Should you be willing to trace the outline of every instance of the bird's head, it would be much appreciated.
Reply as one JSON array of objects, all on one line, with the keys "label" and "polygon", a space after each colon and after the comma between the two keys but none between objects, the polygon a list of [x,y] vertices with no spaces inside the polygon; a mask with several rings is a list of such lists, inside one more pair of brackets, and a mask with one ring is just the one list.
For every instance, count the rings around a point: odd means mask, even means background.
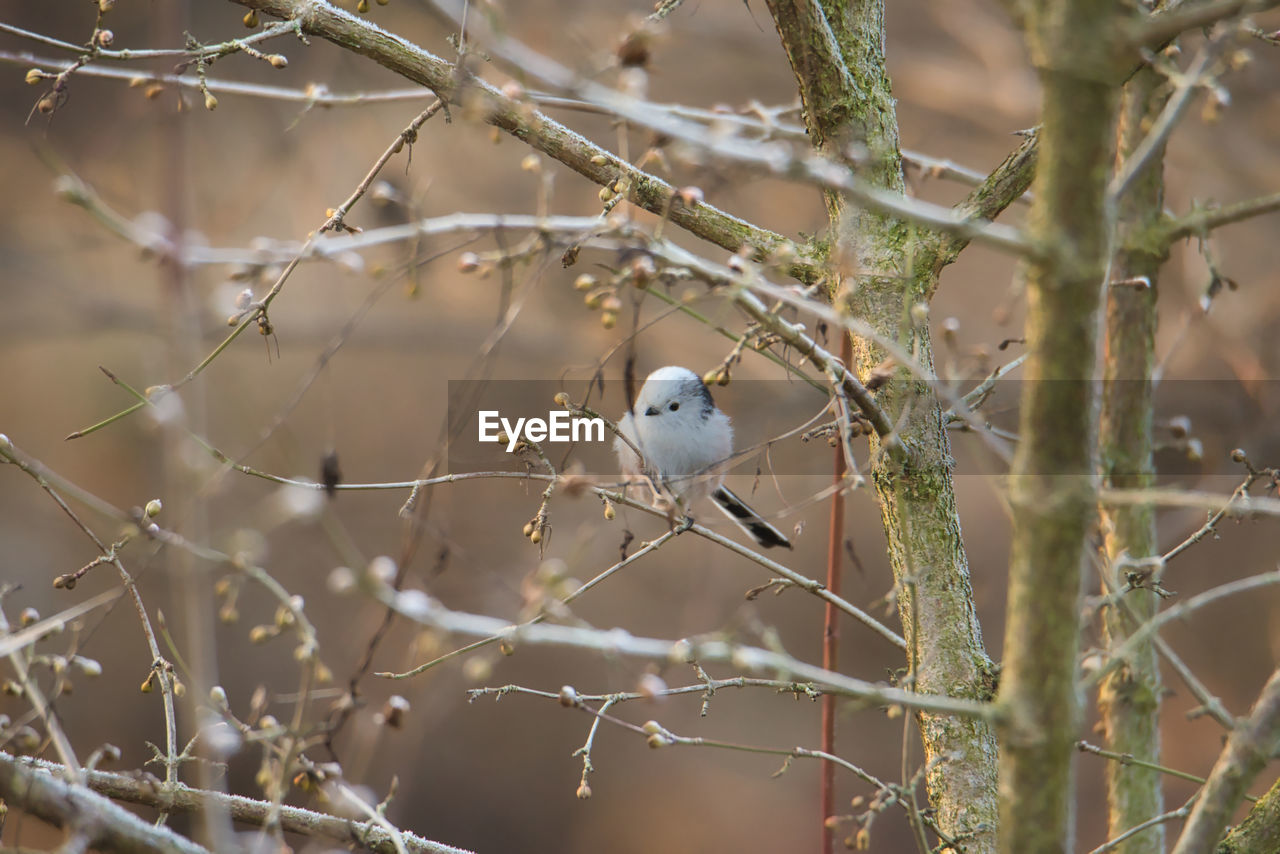
[{"label": "bird's head", "polygon": [[665,421],[682,422],[707,419],[715,410],[715,404],[708,389],[699,376],[686,368],[675,366],[668,366],[656,370],[648,376],[637,397],[633,411],[637,420],[661,419]]}]

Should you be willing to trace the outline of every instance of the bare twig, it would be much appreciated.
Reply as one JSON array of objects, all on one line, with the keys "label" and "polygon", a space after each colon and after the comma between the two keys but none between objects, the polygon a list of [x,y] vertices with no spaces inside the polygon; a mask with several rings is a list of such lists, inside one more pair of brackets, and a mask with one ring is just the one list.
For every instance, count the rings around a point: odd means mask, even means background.
[{"label": "bare twig", "polygon": [[[67,770],[59,765],[35,759],[21,759],[0,751],[0,795],[11,810],[18,809],[54,824],[82,834],[99,850],[132,854],[151,852],[160,854],[209,854],[206,849],[164,827],[150,824],[84,786],[67,782],[60,777]],[[149,787],[153,799],[161,799],[162,786],[130,780],[138,788]],[[102,776],[102,772],[90,772],[89,779]]]},{"label": "bare twig", "polygon": [[1184,618],[1195,610],[1220,599],[1280,583],[1280,570],[1259,574],[1218,586],[1171,606],[1135,629],[1123,643],[1113,650],[1108,661],[1084,680],[1087,685],[1094,685],[1109,673],[1121,665],[1132,650],[1172,620]]},{"label": "bare twig", "polygon": [[1246,200],[1229,205],[1197,208],[1185,216],[1169,222],[1161,237],[1164,242],[1171,243],[1184,238],[1206,234],[1214,229],[1280,210],[1280,193],[1273,193],[1268,195]]},{"label": "bare twig", "polygon": [[1211,849],[1219,840],[1252,780],[1273,755],[1280,730],[1280,669],[1272,674],[1249,715],[1232,734],[1214,766],[1207,781],[1173,850],[1173,854],[1197,854]]},{"label": "bare twig", "polygon": [[[173,813],[190,814],[202,811],[209,800],[215,802],[235,820],[259,826],[265,826],[271,810],[269,802],[245,797],[195,789],[179,784],[163,788],[144,776],[92,771],[87,774],[87,790],[61,783],[55,793],[70,809],[83,802],[95,811],[86,810],[85,815],[95,815],[100,806],[127,816],[124,827],[134,822],[155,833],[160,842],[157,847],[116,849],[116,850],[197,853],[205,850],[163,828],[155,828],[98,796],[146,806]],[[314,838],[325,838],[344,845],[353,843],[364,850],[388,854],[396,849],[385,829],[293,806],[285,806],[279,811],[280,829]],[[38,759],[17,759],[0,752],[0,770],[17,769],[28,779],[55,781],[61,766]],[[407,831],[399,831],[407,849],[414,854],[468,854],[462,849],[425,839]],[[10,807],[25,805],[21,797],[10,796]]]},{"label": "bare twig", "polygon": [[[871,703],[897,704],[933,712],[992,720],[1000,714],[993,704],[910,692],[827,671],[779,652],[717,640],[692,639],[676,641],[638,637],[622,629],[606,630],[545,624],[515,627],[498,618],[448,610],[419,591],[392,592],[371,587],[370,591],[404,617],[419,624],[458,634],[482,637],[502,634],[514,645],[545,645],[592,650],[597,652],[657,660],[695,660],[701,663],[725,662],[747,671],[769,671],[813,682],[824,690],[836,692]],[[376,674],[385,678],[404,678],[408,675],[383,672]]]},{"label": "bare twig", "polygon": [[1162,48],[1183,32],[1211,26],[1217,22],[1271,8],[1277,5],[1277,0],[1210,0],[1202,3],[1182,3],[1172,10],[1141,19],[1132,32],[1130,42],[1133,47],[1153,49]]},{"label": "bare twig", "polygon": [[101,554],[111,556],[111,562],[116,568],[137,612],[151,658],[151,667],[161,688],[165,720],[166,750],[165,755],[166,783],[172,784],[177,781],[178,761],[176,712],[175,714],[173,679],[160,652],[152,624],[134,579],[121,560],[78,516],[66,503],[50,483],[42,466],[25,458],[5,435],[0,434],[0,455],[32,478],[95,545]]},{"label": "bare twig", "polygon": [[1194,798],[1178,809],[1172,810],[1153,817],[1130,828],[1092,850],[1089,854],[1104,854],[1121,846],[1125,841],[1142,832],[1165,822],[1179,820],[1189,815]]},{"label": "bare twig", "polygon": [[1219,41],[1208,41],[1202,46],[1188,69],[1178,75],[1175,89],[1147,135],[1120,168],[1108,187],[1108,196],[1113,203],[1124,193],[1154,154],[1163,148],[1169,136],[1189,105],[1191,97],[1204,81],[1211,65],[1218,55]]},{"label": "bare twig", "polygon": [[[56,713],[48,701],[36,680],[31,678],[27,660],[22,649],[15,649],[8,657],[23,693],[41,719],[60,759],[66,767],[69,782],[82,782],[84,770],[76,757],[75,752],[63,729]],[[11,628],[1,606],[0,609],[0,637],[8,636]]]}]

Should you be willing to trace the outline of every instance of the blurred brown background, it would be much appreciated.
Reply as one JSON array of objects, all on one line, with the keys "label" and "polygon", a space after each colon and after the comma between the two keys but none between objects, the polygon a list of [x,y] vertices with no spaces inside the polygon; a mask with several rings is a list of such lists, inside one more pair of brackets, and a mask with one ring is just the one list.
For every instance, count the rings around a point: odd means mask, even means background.
[{"label": "blurred brown background", "polygon": [[[0,429],[23,451],[121,508],[164,499],[163,524],[228,551],[249,545],[283,586],[304,596],[327,664],[344,685],[383,613],[369,602],[328,593],[324,582],[339,558],[325,532],[340,524],[364,558],[399,551],[403,492],[341,493],[327,511],[328,524],[281,520],[275,485],[219,471],[211,459],[143,412],[73,443],[62,438],[132,403],[96,369],[104,365],[137,388],[177,380],[226,334],[230,267],[204,267],[180,284],[87,214],[55,198],[50,159],[62,160],[128,219],[159,211],[212,247],[247,247],[256,237],[299,241],[345,198],[390,141],[428,101],[322,109],[223,94],[216,112],[177,109],[173,90],[151,101],[119,81],[78,76],[54,117],[28,116],[39,90],[24,85],[21,62],[0,72],[0,183],[7,195],[0,232]],[[427,837],[483,851],[812,851],[817,840],[817,765],[798,761],[776,780],[777,758],[725,751],[647,748],[638,736],[605,726],[596,739],[591,801],[574,798],[590,718],[526,696],[466,703],[466,687],[509,684],[597,693],[634,688],[640,664],[530,647],[507,659],[485,651],[409,682],[364,681],[367,700],[338,745],[350,778],[383,794],[395,774],[401,787],[388,816]],[[495,320],[503,282],[458,274],[452,255],[423,269],[416,299],[397,283],[374,306],[286,420],[245,462],[275,474],[317,477],[321,454],[336,447],[347,481],[411,480],[435,449],[451,379],[462,379]],[[888,52],[905,146],[987,171],[1018,143],[1011,132],[1036,124],[1037,82],[1016,34],[994,2],[889,3]],[[1180,391],[1210,472],[1223,472],[1226,449],[1274,444],[1274,408],[1215,402],[1211,392],[1236,379],[1268,382],[1278,368],[1275,218],[1231,226],[1213,238],[1219,266],[1241,284],[1176,338],[1208,280],[1196,243],[1178,246],[1161,282],[1161,350]],[[181,394],[186,425],[239,459],[296,393],[323,349],[378,284],[369,271],[404,260],[403,246],[368,252],[363,270],[304,264],[272,307],[280,353],[248,332]],[[693,537],[683,537],[579,602],[574,612],[594,625],[668,638],[727,629],[750,641],[771,625],[791,654],[817,660],[822,618],[818,601],[794,592],[744,603],[743,591],[768,579],[761,569]],[[427,535],[409,578],[452,607],[513,618],[539,554],[519,533],[538,505],[537,489],[508,481],[459,484],[434,491]],[[794,82],[762,3],[689,0],[654,47],[650,97],[697,106],[790,103]],[[1174,138],[1167,162],[1169,208],[1245,198],[1280,187],[1276,55],[1258,42],[1250,65],[1225,80],[1233,101],[1216,124],[1193,114]],[[528,149],[458,116],[424,126],[407,173],[401,156],[383,174],[426,215],[535,211],[536,180],[518,166]],[[149,662],[135,615],[125,606],[89,617],[82,648],[106,668],[58,705],[81,752],[108,740],[124,750],[121,767],[139,767],[162,734],[159,697],[137,693]],[[10,617],[28,605],[47,615],[118,583],[100,568],[71,593],[52,589],[51,579],[91,561],[95,549],[27,476],[0,468],[0,579],[23,585],[4,602]],[[585,252],[577,268],[515,280],[531,297],[492,360],[492,378],[555,380],[567,370],[581,379],[631,324],[606,331],[570,285],[574,276],[612,258]],[[1280,641],[1276,593],[1226,601],[1169,630],[1168,638],[1233,712],[1244,712],[1274,664]],[[622,705],[617,714],[638,723],[654,717],[676,733],[775,747],[817,746],[818,704],[765,693],[724,691],[703,720],[695,698]],[[979,246],[946,272],[931,319],[959,318],[954,361],[1010,358],[995,345],[1021,333],[1013,262]],[[582,71],[606,68],[630,17],[651,11],[646,0],[527,0],[500,4],[511,34]],[[355,93],[402,87],[403,80],[319,40],[272,42],[291,62],[282,72],[240,55],[217,62],[210,77]],[[989,651],[1000,658],[1007,526],[994,473],[957,479],[963,526]],[[792,237],[821,231],[826,216],[816,191],[741,174],[674,167],[673,182],[701,185],[711,203]],[[249,627],[270,620],[275,604],[250,583],[239,598],[240,622],[215,627],[218,676],[238,712],[258,684],[285,695],[297,686],[290,642],[250,646]],[[110,16],[116,47],[180,47],[183,28],[205,43],[242,36],[241,8],[228,3],[123,4]],[[624,526],[652,538],[661,524],[631,512],[604,524],[596,500],[555,500],[548,553],[584,579],[615,561]],[[1276,566],[1275,526],[1233,523],[1173,565],[1166,585],[1184,595]],[[877,507],[867,492],[850,499],[848,528],[862,566],[847,570],[845,597],[881,615],[890,586]],[[901,779],[902,724],[874,710],[850,711],[841,720],[839,752],[884,779]],[[643,333],[638,343],[641,372],[672,362],[707,371],[729,351],[725,341],[678,315]],[[1165,736],[1166,764],[1204,775],[1221,745],[1215,723],[1183,718],[1194,702],[1171,677]],[[181,615],[174,555],[135,543],[125,554],[150,609]],[[4,22],[77,43],[94,27],[85,4],[8,4]],[[374,8],[376,22],[441,55],[452,56],[445,29],[412,0]],[[844,626],[843,669],[880,680],[902,663],[889,647],[855,624]],[[814,578],[822,574],[827,508],[819,504],[783,520],[805,526],[787,563]],[[1103,841],[1102,759],[1079,760],[1081,846]],[[430,644],[399,624],[377,654],[374,670],[404,670],[430,656]],[[598,213],[597,188],[555,164],[555,213]],[[763,478],[753,502],[772,512],[823,487],[825,477]],[[402,731],[377,728],[372,715],[392,692],[407,695],[413,709]],[[598,115],[552,113],[600,143],[615,147],[617,133]],[[896,851],[911,843],[892,812],[874,825],[874,850]],[[1171,546],[1204,520],[1196,511],[1162,515],[1162,543]],[[246,750],[229,766],[231,788],[253,794],[258,756]],[[930,200],[957,201],[966,188],[913,175],[914,189]],[[213,621],[218,567],[196,564],[198,588]],[[1239,478],[1198,476],[1194,467],[1175,482],[1227,492]],[[371,228],[397,217],[364,201],[348,221]],[[779,379],[775,368],[749,353],[736,377]],[[0,49],[60,57],[52,50],[0,33]],[[734,330],[743,326],[727,306],[707,301],[699,307]],[[868,788],[841,775],[840,804]],[[1175,779],[1166,788],[1171,808],[1193,790]],[[54,840],[27,820],[20,841]],[[733,385],[717,395],[727,412],[736,409]],[[691,684],[693,674],[670,670],[668,684]],[[681,238],[720,262],[725,251]],[[132,67],[167,72],[171,59]],[[634,132],[631,153],[642,151],[648,135]],[[116,528],[86,514],[105,538]],[[751,490],[751,465],[734,485]]]}]

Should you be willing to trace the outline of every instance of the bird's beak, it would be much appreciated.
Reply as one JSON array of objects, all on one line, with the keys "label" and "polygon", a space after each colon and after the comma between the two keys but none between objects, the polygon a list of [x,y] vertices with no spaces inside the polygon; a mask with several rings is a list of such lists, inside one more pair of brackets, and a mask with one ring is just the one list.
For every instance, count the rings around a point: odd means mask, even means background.
[{"label": "bird's beak", "polygon": [[659,414],[659,410],[656,406],[651,406],[646,409],[645,414],[647,416],[655,416]]}]

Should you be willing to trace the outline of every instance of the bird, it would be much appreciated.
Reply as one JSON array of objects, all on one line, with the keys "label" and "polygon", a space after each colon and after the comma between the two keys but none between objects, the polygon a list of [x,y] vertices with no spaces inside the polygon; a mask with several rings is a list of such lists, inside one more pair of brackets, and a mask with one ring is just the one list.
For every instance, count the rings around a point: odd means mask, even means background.
[{"label": "bird", "polygon": [[685,515],[685,527],[693,522],[686,511],[695,502],[708,497],[760,546],[793,548],[789,539],[723,484],[724,474],[733,449],[733,429],[730,418],[716,406],[709,390],[699,375],[681,366],[665,366],[650,373],[631,407],[618,422],[619,437],[615,437],[614,448],[624,475],[632,482],[646,482],[654,491],[655,504],[664,504],[664,492],[674,497]]}]

